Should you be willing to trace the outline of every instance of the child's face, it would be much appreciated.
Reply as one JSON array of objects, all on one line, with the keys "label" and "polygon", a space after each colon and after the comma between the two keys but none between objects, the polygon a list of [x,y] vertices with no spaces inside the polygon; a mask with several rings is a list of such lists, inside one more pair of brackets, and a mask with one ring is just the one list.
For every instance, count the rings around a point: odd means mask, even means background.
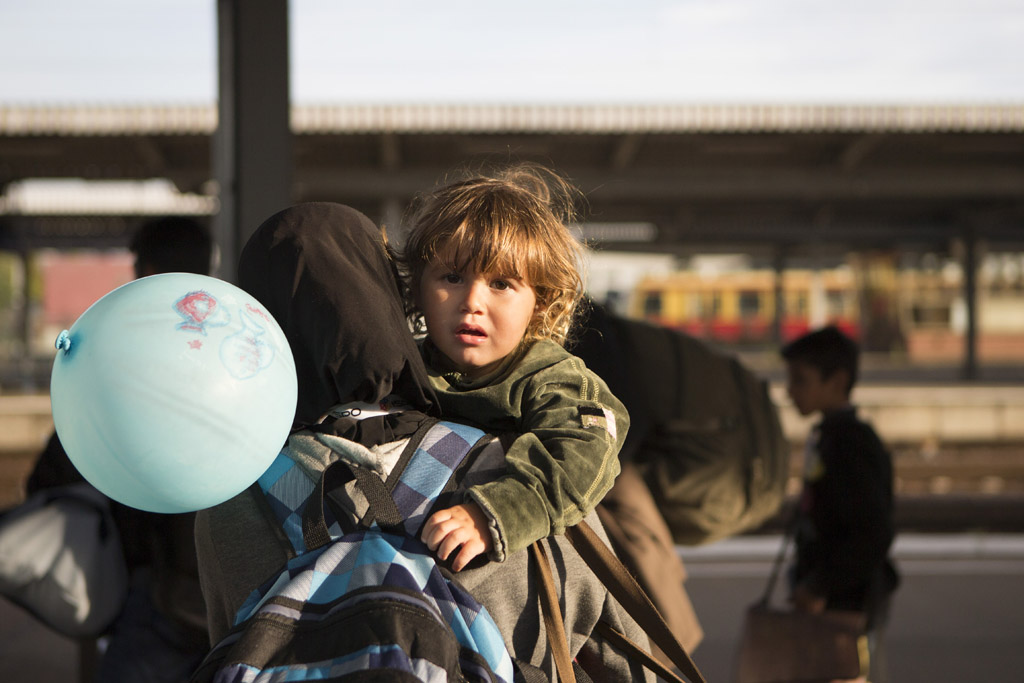
[{"label": "child's face", "polygon": [[807,363],[799,361],[787,361],[787,392],[801,415],[807,416],[820,411],[826,413],[843,408],[849,404],[845,388],[846,378],[844,371],[837,371],[827,378],[823,377],[819,369]]},{"label": "child's face", "polygon": [[417,294],[417,304],[424,315],[429,338],[450,361],[457,370],[470,377],[482,376],[495,367],[520,344],[537,309],[536,295],[532,286],[523,279],[473,272],[456,272],[436,260],[424,269]]}]

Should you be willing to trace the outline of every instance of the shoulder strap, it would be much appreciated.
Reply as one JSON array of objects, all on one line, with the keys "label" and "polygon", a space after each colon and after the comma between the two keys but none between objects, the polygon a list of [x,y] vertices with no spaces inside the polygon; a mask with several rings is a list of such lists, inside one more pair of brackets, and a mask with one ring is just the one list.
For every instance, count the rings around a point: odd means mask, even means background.
[{"label": "shoulder strap", "polygon": [[675,683],[683,683],[684,679],[641,646],[603,621],[598,621],[595,628],[607,641],[620,650],[631,654],[661,679]]},{"label": "shoulder strap", "polygon": [[785,558],[789,542],[794,535],[796,526],[798,509],[794,509],[792,517],[788,522],[784,530],[779,550],[777,554],[762,597],[758,604],[764,606],[768,605],[774,592],[780,571]]},{"label": "shoulder strap", "polygon": [[337,460],[324,470],[308,499],[302,515],[302,529],[306,549],[310,551],[317,549],[332,541],[325,515],[325,496],[331,491],[354,479],[367,500],[369,507],[368,516],[373,523],[385,530],[399,532],[404,518],[382,479],[368,469],[354,465],[344,460]]},{"label": "shoulder strap", "polygon": [[530,545],[531,556],[538,569],[538,576],[540,580],[539,593],[542,614],[549,643],[560,683],[577,683],[574,673],[562,616],[548,558],[541,541],[536,541]]},{"label": "shoulder strap", "polygon": [[324,499],[335,489],[354,479],[368,502],[369,510],[365,522],[399,534],[412,536],[451,477],[472,450],[475,443],[486,435],[481,430],[463,425],[430,420],[412,436],[386,482],[374,472],[342,460],[332,463],[321,475],[309,497],[302,514],[302,530],[306,548],[313,550],[329,543],[331,538],[324,511]]},{"label": "shoulder strap", "polygon": [[[530,545],[531,556],[538,569],[538,576],[540,580],[539,593],[542,614],[557,673],[560,683],[576,683],[580,680],[586,680],[572,660],[569,649],[561,612],[548,558],[543,546],[539,540]],[[594,629],[616,648],[633,656],[664,680],[676,683],[684,683],[681,678],[639,645],[604,622],[598,620]]]},{"label": "shoulder strap", "polygon": [[371,471],[351,464],[346,461],[340,460],[333,463],[326,469],[316,483],[303,511],[302,522],[303,536],[306,548],[311,551],[319,548],[332,541],[324,510],[324,501],[326,493],[355,479],[369,504],[369,515],[376,524],[386,530],[394,530],[402,524],[402,518],[383,481]]},{"label": "shoulder strap", "polygon": [[565,529],[565,535],[582,558],[615,598],[679,669],[690,683],[706,683],[705,679],[647,595],[621,562],[586,522],[582,522],[576,526]]}]

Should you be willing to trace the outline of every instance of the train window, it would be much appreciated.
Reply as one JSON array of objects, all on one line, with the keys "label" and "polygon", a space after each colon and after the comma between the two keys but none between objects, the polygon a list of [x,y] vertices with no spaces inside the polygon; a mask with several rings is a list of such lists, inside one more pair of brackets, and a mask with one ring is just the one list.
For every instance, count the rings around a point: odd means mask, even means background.
[{"label": "train window", "polygon": [[829,318],[841,318],[847,313],[847,297],[844,291],[831,289],[826,291],[826,311]]},{"label": "train window", "polygon": [[739,292],[739,312],[741,317],[746,318],[757,317],[760,312],[761,306],[761,302],[759,292],[752,290],[743,290]]},{"label": "train window", "polygon": [[662,309],[662,301],[660,292],[648,292],[643,299],[643,315],[646,317],[656,317],[661,315]]},{"label": "train window", "polygon": [[722,298],[722,293],[718,291],[713,293],[711,303],[711,317],[716,318],[720,317],[722,314],[723,305]]}]

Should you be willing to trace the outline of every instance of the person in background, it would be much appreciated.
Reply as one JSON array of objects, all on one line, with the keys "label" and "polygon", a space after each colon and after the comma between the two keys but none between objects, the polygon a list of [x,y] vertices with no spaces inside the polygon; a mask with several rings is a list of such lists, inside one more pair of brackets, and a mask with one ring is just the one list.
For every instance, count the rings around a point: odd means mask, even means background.
[{"label": "person in background", "polygon": [[195,219],[187,217],[169,216],[148,221],[142,224],[133,235],[128,247],[135,257],[134,268],[136,279],[161,273],[180,272],[208,275],[212,271],[215,253],[213,242],[207,228]]},{"label": "person in background", "polygon": [[[124,608],[101,641],[95,679],[96,683],[178,683],[187,680],[209,649],[205,607],[200,589],[194,539],[194,513],[168,515],[142,511],[111,501],[112,510],[120,534],[130,578],[129,592]],[[144,222],[135,233],[129,246],[135,257],[134,270],[137,278],[168,272],[209,273],[213,251],[212,240],[206,228],[195,219],[184,217],[163,217]],[[39,457],[26,483],[27,493],[83,481],[54,432]],[[92,643],[84,643],[83,647],[97,647]]]},{"label": "person in background", "polygon": [[794,522],[795,563],[791,570],[791,600],[795,609],[816,613],[829,609],[862,611],[867,617],[870,666],[869,679],[874,683],[884,680],[882,637],[887,622],[891,595],[898,585],[898,574],[888,554],[895,535],[893,512],[893,472],[891,456],[871,425],[858,418],[850,395],[857,380],[859,350],[857,344],[833,325],[801,336],[780,350],[787,367],[787,391],[801,415],[820,414],[821,418],[812,430],[806,443],[803,484]]}]

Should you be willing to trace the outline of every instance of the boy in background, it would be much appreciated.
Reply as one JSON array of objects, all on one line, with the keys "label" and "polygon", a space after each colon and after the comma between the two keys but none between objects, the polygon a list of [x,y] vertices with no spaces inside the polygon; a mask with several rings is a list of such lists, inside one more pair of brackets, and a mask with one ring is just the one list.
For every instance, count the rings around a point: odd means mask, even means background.
[{"label": "boy in background", "polygon": [[803,487],[796,512],[794,535],[797,557],[791,571],[791,599],[796,609],[818,614],[827,609],[857,610],[866,613],[871,673],[870,680],[877,683],[883,679],[880,641],[888,616],[890,597],[898,583],[898,575],[888,555],[895,533],[893,514],[892,458],[871,425],[859,419],[849,397],[857,379],[859,350],[857,344],[833,325],[804,335],[787,345],[780,351],[787,368],[787,391],[801,415],[820,414],[821,418],[809,435],[805,451]]}]

